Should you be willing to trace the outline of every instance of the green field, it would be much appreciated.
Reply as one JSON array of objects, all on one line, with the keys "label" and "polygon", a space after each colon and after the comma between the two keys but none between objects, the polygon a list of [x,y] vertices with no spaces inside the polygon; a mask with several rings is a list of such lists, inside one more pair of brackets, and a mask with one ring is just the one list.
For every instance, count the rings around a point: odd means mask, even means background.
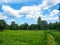
[{"label": "green field", "polygon": [[43,31],[41,30],[39,31],[35,30],[37,31],[31,30],[16,30],[18,31],[12,30],[6,30],[2,32],[0,32],[0,45],[60,45],[60,31],[49,31],[45,30]]}]

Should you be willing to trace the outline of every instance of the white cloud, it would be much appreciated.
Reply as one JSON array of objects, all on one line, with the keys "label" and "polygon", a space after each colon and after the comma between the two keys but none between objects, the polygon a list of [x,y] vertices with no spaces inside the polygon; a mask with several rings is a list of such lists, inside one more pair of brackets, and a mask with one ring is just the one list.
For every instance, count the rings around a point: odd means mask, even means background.
[{"label": "white cloud", "polygon": [[39,5],[37,6],[25,6],[21,8],[19,12],[26,15],[26,18],[39,18],[37,17],[41,16],[40,10],[42,13],[41,7],[40,9]]},{"label": "white cloud", "polygon": [[10,21],[11,22],[16,20],[12,19],[8,21]]},{"label": "white cloud", "polygon": [[47,4],[53,6],[59,3],[60,3],[60,0],[47,0]]},{"label": "white cloud", "polygon": [[58,16],[54,17],[48,16],[44,16],[43,15],[42,20],[46,20],[50,21],[54,20],[58,20]]},{"label": "white cloud", "polygon": [[35,1],[33,0],[0,0],[0,3],[3,3],[1,4],[6,3],[17,3],[26,2]]},{"label": "white cloud", "polygon": [[42,20],[58,20],[58,15],[59,11],[55,9],[56,10],[51,11],[50,14],[48,14],[44,16],[42,16]]},{"label": "white cloud", "polygon": [[[49,7],[57,4],[60,3],[60,1],[59,0],[54,0],[52,1],[52,0],[43,0],[43,3],[40,5],[40,7],[44,8],[44,9],[48,9]],[[27,3],[27,2],[37,1],[37,0],[0,0],[0,4],[6,4],[6,3],[15,3],[16,4],[16,3],[20,3],[23,2],[23,3],[26,2]],[[39,1],[39,0],[38,0]]]},{"label": "white cloud", "polygon": [[[39,17],[40,13],[41,8],[40,10],[39,6],[25,6],[20,9],[21,10],[16,10],[7,5],[3,5],[2,7],[3,11],[1,14],[7,16],[9,16],[19,18],[23,16],[25,13],[26,17],[27,15],[31,15],[32,17],[31,18],[36,18],[36,16],[38,18]],[[34,14],[34,17],[33,16]],[[37,15],[38,15],[38,16],[37,16]]]},{"label": "white cloud", "polygon": [[50,12],[50,16],[54,16],[60,12],[57,10],[52,10],[54,11]]},{"label": "white cloud", "polygon": [[[48,13],[47,16],[44,16],[42,15],[43,10],[45,10],[45,9],[49,9],[51,6],[53,6],[59,3],[59,0],[54,0],[53,2],[52,0],[43,0],[43,2],[40,4],[39,5],[33,5],[33,6],[24,6],[20,10],[16,10],[7,5],[3,5],[3,7],[2,8],[4,11],[2,12],[2,15],[13,16],[13,17],[17,17],[18,18],[22,17],[23,15],[26,15],[26,18],[29,18],[30,19],[31,18],[37,19],[40,16],[42,18],[42,20],[54,20],[57,19],[57,17],[53,18],[53,15],[54,15],[58,13],[58,11],[57,10],[54,10],[52,12],[50,12],[50,15],[48,16]],[[16,1],[16,0],[10,0],[8,1],[8,0],[5,0],[8,3],[8,2],[12,2],[13,1],[13,2]],[[17,1],[22,1],[22,0],[17,0]],[[50,16],[50,17],[49,17]]]},{"label": "white cloud", "polygon": [[3,16],[0,12],[0,19],[6,19],[7,17],[8,16]]},{"label": "white cloud", "polygon": [[54,1],[50,0],[43,0],[43,2],[40,6],[41,8],[46,9],[47,9],[55,5],[60,3],[60,0],[52,0]]},{"label": "white cloud", "polygon": [[[50,7],[55,5],[55,3],[49,5],[47,2],[49,2],[47,0],[43,2],[43,3],[36,6],[25,6],[20,9],[20,13],[25,14],[26,14],[26,18],[30,18],[28,19],[33,18],[37,19],[39,16],[43,19],[41,20],[57,20],[58,18],[59,17],[54,17],[57,13],[58,15],[58,10],[54,10],[51,12],[49,13],[51,14],[48,14],[45,16],[42,15],[43,10],[42,9],[46,10],[44,9],[49,9],[50,12],[51,9],[48,8],[50,8]],[[56,4],[58,4],[57,2]]]},{"label": "white cloud", "polygon": [[4,16],[0,15],[0,19],[6,19],[7,17],[8,16]]},{"label": "white cloud", "polygon": [[5,5],[4,4],[2,8],[4,11],[2,12],[2,16],[3,15],[14,17],[15,17],[19,18],[23,16],[24,15],[19,15],[18,10],[15,10],[9,6]]},{"label": "white cloud", "polygon": [[9,19],[11,20],[7,20],[5,21],[9,23],[7,24],[11,24],[12,21],[16,22],[15,21],[15,19]]}]

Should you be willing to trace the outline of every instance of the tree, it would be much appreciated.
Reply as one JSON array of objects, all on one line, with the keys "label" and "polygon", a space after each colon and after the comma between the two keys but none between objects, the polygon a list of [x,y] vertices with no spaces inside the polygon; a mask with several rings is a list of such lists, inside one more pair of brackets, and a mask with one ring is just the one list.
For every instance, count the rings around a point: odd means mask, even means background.
[{"label": "tree", "polygon": [[37,20],[37,25],[40,25],[41,23],[41,18],[40,16]]},{"label": "tree", "polygon": [[58,24],[58,30],[60,30],[60,21]]},{"label": "tree", "polygon": [[53,23],[50,22],[48,26],[48,29],[51,30],[53,29]]},{"label": "tree", "polygon": [[0,31],[4,31],[3,30],[6,26],[6,22],[4,20],[0,20]]},{"label": "tree", "polygon": [[37,25],[35,24],[31,24],[29,28],[31,29],[29,30],[37,30]]},{"label": "tree", "polygon": [[52,30],[59,30],[59,23],[57,22],[53,23],[49,23],[49,29]]},{"label": "tree", "polygon": [[20,30],[23,30],[23,26],[25,25],[21,24],[19,27]]},{"label": "tree", "polygon": [[55,30],[58,30],[59,26],[59,23],[57,22],[55,22],[53,27],[54,27]]},{"label": "tree", "polygon": [[30,26],[26,23],[22,24],[21,24],[19,28],[22,30],[28,30],[28,26]]},{"label": "tree", "polygon": [[12,20],[10,27],[11,30],[17,30],[18,28],[18,24],[17,24],[13,21]]},{"label": "tree", "polygon": [[42,23],[41,18],[40,16],[37,20],[37,26],[38,30],[41,30],[42,28]]},{"label": "tree", "polygon": [[43,30],[48,29],[48,25],[47,21],[43,20],[42,23],[42,28]]},{"label": "tree", "polygon": [[4,30],[9,30],[9,26],[10,25],[6,24],[5,23]]},{"label": "tree", "polygon": [[25,30],[28,30],[28,24],[26,23],[24,23],[24,26],[23,26]]}]

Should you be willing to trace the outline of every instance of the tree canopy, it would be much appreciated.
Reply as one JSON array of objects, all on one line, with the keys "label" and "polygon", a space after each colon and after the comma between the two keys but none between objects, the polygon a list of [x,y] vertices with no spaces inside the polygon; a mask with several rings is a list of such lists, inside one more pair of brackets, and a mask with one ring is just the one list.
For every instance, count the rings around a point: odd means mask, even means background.
[{"label": "tree canopy", "polygon": [[46,29],[51,30],[60,30],[60,22],[50,23],[48,25],[47,21],[43,20],[42,21],[40,16],[37,20],[37,24],[33,24],[29,25],[30,24],[26,23],[20,25],[16,24],[13,20],[9,26],[4,20],[0,20],[0,31],[5,30],[48,30]]}]

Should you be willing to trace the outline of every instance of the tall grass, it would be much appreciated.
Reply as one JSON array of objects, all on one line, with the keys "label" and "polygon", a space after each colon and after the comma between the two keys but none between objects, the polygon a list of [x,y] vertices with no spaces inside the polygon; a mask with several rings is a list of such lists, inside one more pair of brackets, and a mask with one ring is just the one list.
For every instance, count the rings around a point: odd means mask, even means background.
[{"label": "tall grass", "polygon": [[59,36],[60,32],[56,31],[46,31],[48,30],[43,31],[41,30],[39,31],[35,30],[37,31],[33,30],[16,30],[18,31],[12,30],[6,30],[2,32],[0,32],[0,45],[59,45],[60,43],[60,34]]},{"label": "tall grass", "polygon": [[20,31],[22,30],[18,31],[20,30],[16,31],[12,30],[11,31],[9,30],[5,30],[7,31],[0,32],[0,45],[44,45],[44,40],[45,36],[44,38],[44,32],[42,31],[32,31],[34,30],[30,31],[24,31],[26,30]]}]

